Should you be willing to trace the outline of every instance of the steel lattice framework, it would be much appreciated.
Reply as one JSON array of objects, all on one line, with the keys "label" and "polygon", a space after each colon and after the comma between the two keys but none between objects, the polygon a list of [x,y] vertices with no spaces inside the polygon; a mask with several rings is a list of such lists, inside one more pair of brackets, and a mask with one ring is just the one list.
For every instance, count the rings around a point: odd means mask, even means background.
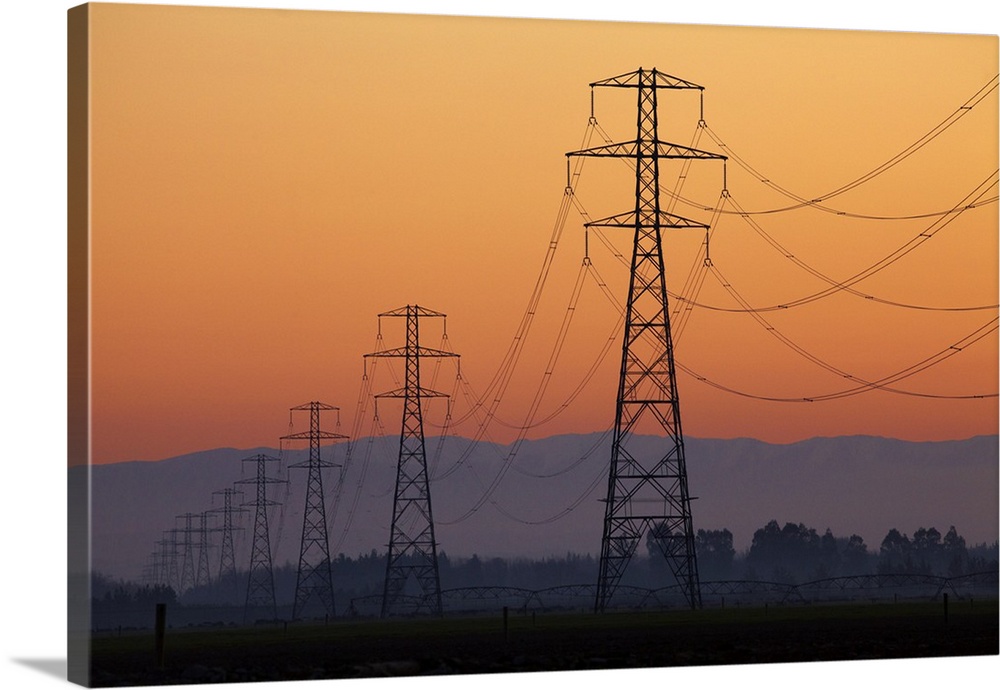
[{"label": "steel lattice framework", "polygon": [[236,484],[254,484],[256,488],[254,501],[241,504],[255,507],[255,519],[244,614],[245,624],[251,610],[260,607],[267,607],[273,620],[277,618],[277,609],[275,595],[267,509],[280,504],[267,498],[267,488],[268,484],[286,483],[286,480],[267,476],[266,464],[280,462],[280,459],[261,454],[250,457],[242,460],[256,464],[256,477],[237,481]]},{"label": "steel lattice framework", "polygon": [[338,411],[339,408],[316,401],[291,408],[291,411],[308,411],[310,415],[310,428],[308,432],[295,433],[280,437],[284,440],[309,440],[309,456],[307,462],[289,466],[296,468],[307,468],[308,476],[302,534],[292,619],[299,618],[315,594],[328,616],[335,616],[335,608],[322,470],[338,466],[321,458],[321,441],[326,440],[338,441],[349,437],[343,435],[321,430],[321,411]]},{"label": "steel lattice framework", "polygon": [[[571,152],[567,156],[626,158],[635,160],[635,209],[586,224],[587,226],[630,228],[634,235],[619,384],[618,388],[595,611],[604,611],[644,533],[656,528],[657,540],[676,580],[683,585],[691,608],[701,607],[700,592],[668,307],[661,232],[665,228],[708,228],[703,224],[660,210],[659,173],[660,159],[683,159],[726,160],[724,156],[658,140],[657,92],[662,89],[703,89],[697,85],[655,70],[640,70],[590,84],[594,87],[628,88],[637,90],[637,139]],[[638,445],[632,437],[640,430],[665,436],[663,445],[653,450]]]},{"label": "steel lattice framework", "polygon": [[[365,357],[395,357],[405,359],[405,384],[403,388],[380,394],[375,398],[401,398],[404,402],[388,555],[381,616],[386,617],[405,612],[415,612],[413,602],[420,602],[416,610],[427,610],[434,615],[442,615],[441,591],[426,458],[421,403],[423,398],[448,396],[420,386],[420,358],[459,357],[455,353],[423,347],[419,343],[419,323],[421,318],[439,317],[444,319],[444,314],[415,305],[408,306],[380,314],[379,317],[398,317],[406,319],[406,343],[404,347],[369,353]],[[422,594],[419,598],[408,597],[404,592],[411,577],[415,580]]]},{"label": "steel lattice framework", "polygon": [[199,561],[195,579],[196,586],[211,585],[211,577],[208,552],[211,547],[209,540],[209,533],[218,530],[215,528],[210,528],[208,524],[209,518],[211,514],[208,510],[198,514],[199,520],[199,527],[197,531],[199,535],[199,548],[198,557]]},{"label": "steel lattice framework", "polygon": [[236,580],[236,574],[235,553],[233,539],[233,531],[237,529],[242,530],[242,527],[234,527],[232,517],[233,513],[247,512],[244,508],[234,507],[233,502],[233,496],[244,494],[240,490],[229,488],[213,492],[213,495],[223,495],[224,503],[222,507],[210,509],[210,513],[222,513],[223,519],[221,550],[218,581],[235,588]]},{"label": "steel lattice framework", "polygon": [[159,575],[161,582],[179,592],[180,588],[179,582],[180,578],[178,567],[178,552],[177,529],[164,530],[164,538],[156,543],[160,546],[159,557]]},{"label": "steel lattice framework", "polygon": [[195,532],[200,532],[199,528],[193,527],[193,521],[200,516],[194,513],[187,513],[176,516],[176,519],[183,519],[185,523],[184,528],[177,528],[176,532],[183,535],[182,545],[183,549],[181,569],[177,593],[181,594],[196,586],[198,582],[195,567],[194,547],[200,545],[191,538]]}]

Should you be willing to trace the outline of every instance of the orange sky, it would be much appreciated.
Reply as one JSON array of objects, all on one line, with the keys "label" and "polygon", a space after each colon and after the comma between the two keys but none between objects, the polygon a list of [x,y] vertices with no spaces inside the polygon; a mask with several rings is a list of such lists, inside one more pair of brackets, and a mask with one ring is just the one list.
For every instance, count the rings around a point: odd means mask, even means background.
[{"label": "orange sky", "polygon": [[[288,428],[287,408],[315,399],[341,406],[344,428],[353,428],[365,353],[375,349],[376,313],[415,303],[447,313],[450,344],[462,355],[462,374],[477,391],[485,388],[510,345],[544,259],[566,184],[566,152],[579,148],[590,111],[589,82],[651,66],[704,86],[706,123],[733,151],[773,182],[812,199],[879,167],[954,112],[998,72],[996,37],[388,15],[92,4],[91,8],[93,462],[156,459],[207,448],[275,446]],[[833,402],[781,403],[736,396],[681,373],[679,386],[685,434],[703,437],[747,436],[780,443],[819,435],[872,434],[917,440],[960,438],[997,432],[997,399],[939,400],[875,391]],[[995,311],[947,312],[903,309],[840,293],[805,306],[760,315],[780,333],[813,355],[859,378],[877,379],[944,350],[996,317]],[[865,185],[825,202],[839,211],[888,217],[951,209],[997,169],[997,91],[917,153]],[[849,388],[851,382],[797,355],[747,314],[696,309],[677,340],[677,362],[723,386],[763,397],[811,397]],[[997,203],[965,212],[899,261],[854,288],[883,299],[927,306],[971,306],[997,303]],[[935,218],[875,222],[808,209],[752,217],[764,231],[807,265],[837,279],[849,278],[934,227]],[[752,306],[789,302],[827,287],[767,244],[743,218],[729,213],[717,225],[710,248],[715,267]],[[521,424],[541,378],[583,256],[583,218],[574,210],[565,224],[534,324],[497,416]],[[612,331],[617,314],[589,278],[537,418],[561,406]],[[902,390],[943,395],[997,392],[997,337],[994,331],[947,361],[896,385]],[[572,406],[528,437],[608,428],[612,424],[621,338],[616,335],[611,352]],[[632,209],[634,182],[620,161],[587,160],[575,192],[581,205],[595,218]],[[661,138],[687,145],[695,134],[700,104],[691,92],[661,94]],[[635,137],[634,91],[606,89],[597,91],[595,117],[616,141]],[[748,211],[791,203],[730,161],[726,174],[732,200]],[[665,241],[669,287],[678,293],[705,237],[693,231],[669,231]],[[718,164],[694,165],[683,194],[707,206],[717,202],[722,182]],[[593,266],[623,302],[628,272],[593,234],[589,243]],[[733,297],[709,274],[698,300],[732,308]],[[386,348],[404,344],[402,328],[383,322]],[[435,387],[451,391],[455,368],[445,361]],[[606,230],[617,252],[628,253],[630,236]],[[398,403],[386,402],[383,423],[394,434]],[[494,423],[488,437],[509,442],[517,432]],[[440,346],[438,323],[427,322],[424,345]],[[384,368],[372,382],[377,391],[397,387]],[[675,212],[707,221],[705,212],[680,205]],[[669,188],[678,168],[664,165],[662,185]],[[468,423],[452,430],[471,437],[478,428]],[[719,147],[705,134],[698,146],[717,152]],[[456,417],[469,403],[457,397]]]}]

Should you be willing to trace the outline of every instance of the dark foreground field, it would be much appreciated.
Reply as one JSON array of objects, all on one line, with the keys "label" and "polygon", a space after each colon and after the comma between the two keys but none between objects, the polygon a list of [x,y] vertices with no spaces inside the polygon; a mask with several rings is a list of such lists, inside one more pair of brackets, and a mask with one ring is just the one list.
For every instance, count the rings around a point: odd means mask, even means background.
[{"label": "dark foreground field", "polygon": [[998,606],[994,601],[951,602],[946,620],[942,603],[857,604],[605,614],[601,616],[578,614],[510,614],[506,635],[501,613],[491,617],[371,621],[338,621],[325,625],[292,624],[288,626],[209,630],[167,630],[164,668],[157,668],[152,632],[94,638],[92,684],[98,686],[232,682],[409,675],[598,669],[635,667],[877,659],[998,654]]}]

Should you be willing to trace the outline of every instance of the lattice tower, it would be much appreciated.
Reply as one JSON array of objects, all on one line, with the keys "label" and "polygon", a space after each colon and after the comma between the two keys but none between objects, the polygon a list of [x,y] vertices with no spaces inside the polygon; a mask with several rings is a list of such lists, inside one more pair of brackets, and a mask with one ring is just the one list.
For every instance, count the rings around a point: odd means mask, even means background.
[{"label": "lattice tower", "polygon": [[[641,539],[651,529],[654,533],[673,574],[692,608],[700,607],[701,600],[666,287],[661,229],[708,228],[703,224],[660,210],[659,161],[666,159],[726,160],[724,156],[661,141],[658,136],[657,93],[663,89],[703,89],[695,84],[654,70],[640,70],[590,84],[594,87],[635,89],[637,94],[637,139],[567,153],[571,156],[624,158],[635,160],[635,209],[586,224],[592,226],[632,229],[634,235],[621,362],[611,454],[595,610],[604,611]],[[637,432],[661,437],[654,445],[637,437]]]},{"label": "lattice tower", "polygon": [[[445,318],[444,314],[415,305],[408,305],[378,316],[405,318],[407,343],[404,347],[369,353],[364,357],[391,357],[403,359],[405,364],[405,384],[403,388],[380,394],[376,398],[399,398],[404,401],[398,461],[381,617],[421,611],[441,616],[442,608],[439,571],[425,449],[421,399],[447,396],[420,386],[420,360],[424,358],[459,357],[454,353],[424,347],[419,344],[419,326],[421,318]],[[415,582],[420,594],[416,599],[404,593],[410,582]],[[414,611],[410,602],[418,602]]]}]

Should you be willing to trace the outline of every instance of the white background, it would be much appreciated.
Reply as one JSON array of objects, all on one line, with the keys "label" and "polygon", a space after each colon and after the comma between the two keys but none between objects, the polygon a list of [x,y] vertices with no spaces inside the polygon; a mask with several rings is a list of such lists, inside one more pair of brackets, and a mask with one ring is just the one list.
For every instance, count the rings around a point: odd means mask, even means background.
[{"label": "white background", "polygon": [[[3,306],[0,336],[3,377],[0,381],[0,428],[5,454],[0,475],[2,603],[0,615],[0,687],[30,690],[65,685],[66,444],[66,239],[65,131],[66,127],[66,11],[76,3],[51,0],[14,0],[5,3],[1,25],[3,146],[0,150],[0,298]],[[833,3],[719,0],[616,2],[521,0],[391,2],[386,0],[310,2],[305,0],[258,2],[204,2],[177,4],[585,19],[998,34],[997,10],[991,0],[956,0],[928,3],[839,0]],[[1000,677],[1000,656],[957,659],[779,665],[447,678],[311,682],[307,687],[419,690],[466,687],[470,681],[489,690],[515,684],[531,687],[571,683],[588,687],[611,683],[645,687],[798,687],[823,688],[891,686],[912,688],[942,688],[955,684],[974,687]],[[260,690],[292,687],[288,682],[226,685]]]}]

